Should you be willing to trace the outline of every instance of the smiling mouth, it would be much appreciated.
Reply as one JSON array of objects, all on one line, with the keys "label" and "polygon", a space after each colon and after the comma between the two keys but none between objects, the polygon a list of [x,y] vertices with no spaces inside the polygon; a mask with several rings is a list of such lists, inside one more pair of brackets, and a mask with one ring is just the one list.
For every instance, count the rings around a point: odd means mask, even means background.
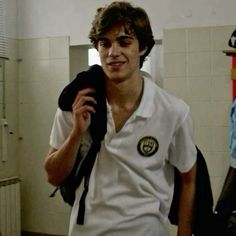
[{"label": "smiling mouth", "polygon": [[111,66],[117,67],[121,66],[126,62],[119,61],[115,61],[113,62],[109,62],[108,65]]}]

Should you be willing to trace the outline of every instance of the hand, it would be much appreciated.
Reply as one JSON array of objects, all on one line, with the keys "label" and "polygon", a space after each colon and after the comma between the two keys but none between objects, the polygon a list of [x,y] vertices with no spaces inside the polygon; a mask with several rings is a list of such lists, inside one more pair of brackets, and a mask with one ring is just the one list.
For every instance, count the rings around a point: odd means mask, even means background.
[{"label": "hand", "polygon": [[91,112],[94,113],[96,112],[94,107],[95,107],[97,103],[95,99],[91,94],[95,94],[95,89],[91,88],[86,88],[79,91],[74,102],[72,106],[72,110],[74,122],[74,125],[72,130],[72,134],[76,136],[78,136],[84,133],[88,128],[90,124],[91,119],[90,114]]}]

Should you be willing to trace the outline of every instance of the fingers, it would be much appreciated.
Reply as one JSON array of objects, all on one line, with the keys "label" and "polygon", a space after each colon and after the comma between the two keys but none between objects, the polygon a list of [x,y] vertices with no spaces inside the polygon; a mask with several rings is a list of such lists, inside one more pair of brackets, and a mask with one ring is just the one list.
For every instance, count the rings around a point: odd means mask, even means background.
[{"label": "fingers", "polygon": [[92,95],[95,94],[95,90],[92,88],[86,88],[84,89],[79,91],[74,102],[72,106],[73,112],[77,112],[80,111],[81,113],[88,112],[94,112],[95,114],[95,107],[97,103],[95,99]]}]

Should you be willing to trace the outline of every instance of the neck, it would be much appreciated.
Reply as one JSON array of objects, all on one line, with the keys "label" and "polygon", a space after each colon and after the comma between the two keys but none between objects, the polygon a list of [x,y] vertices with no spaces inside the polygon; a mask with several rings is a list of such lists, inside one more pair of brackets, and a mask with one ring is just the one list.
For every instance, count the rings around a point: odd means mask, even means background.
[{"label": "neck", "polygon": [[106,94],[108,102],[113,108],[113,106],[117,107],[121,107],[125,109],[132,109],[137,107],[140,101],[142,95],[143,85],[143,78],[140,76],[138,76],[134,79],[126,80],[119,83],[117,83],[108,79],[106,82]]},{"label": "neck", "polygon": [[132,79],[131,82],[127,81],[122,82],[117,84],[118,83],[107,82],[106,85],[106,90],[108,103],[110,104],[116,131],[117,132],[123,127],[125,123],[137,108],[139,105],[141,100],[143,88],[143,78],[139,76],[137,79]]}]

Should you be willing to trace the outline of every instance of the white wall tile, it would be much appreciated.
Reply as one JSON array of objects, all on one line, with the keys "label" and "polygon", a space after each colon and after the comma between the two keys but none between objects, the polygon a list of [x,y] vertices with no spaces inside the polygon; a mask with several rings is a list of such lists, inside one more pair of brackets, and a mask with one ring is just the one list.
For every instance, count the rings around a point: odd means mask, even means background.
[{"label": "white wall tile", "polygon": [[50,75],[49,71],[50,69],[50,60],[47,59],[43,60],[35,60],[25,59],[25,58],[20,62],[19,63],[19,82],[31,82],[35,81],[35,82],[39,81],[43,81],[49,79]]},{"label": "white wall tile", "polygon": [[204,28],[193,28],[187,29],[187,46],[188,52],[194,52],[209,51],[210,49],[211,44],[210,39],[210,28],[206,27]]},{"label": "white wall tile", "polygon": [[194,123],[194,134],[193,134],[196,145],[198,146],[201,151],[210,152],[213,150],[213,142],[212,138],[213,134],[212,128],[211,126],[195,125]]},{"label": "white wall tile", "polygon": [[23,82],[21,83],[20,88],[19,94],[20,99],[20,103],[27,104],[42,104],[40,103],[46,104],[50,102],[51,103],[57,103],[57,98],[59,95],[62,89],[65,85],[64,81],[59,80],[55,85],[55,81],[51,80],[45,80],[43,81]]},{"label": "white wall tile", "polygon": [[68,79],[70,75],[69,74],[69,58],[67,59],[58,59],[50,60],[49,64],[50,66],[49,72],[49,76],[50,80],[54,81],[55,85],[57,82],[58,81],[64,81],[65,84],[69,83],[69,79]]},{"label": "white wall tile", "polygon": [[189,95],[189,101],[209,101],[211,100],[211,96],[212,90],[211,91],[212,85],[212,81],[211,77],[208,77],[201,76],[197,77],[189,77],[188,81],[189,81],[188,91]]},{"label": "white wall tile", "polygon": [[212,105],[212,125],[217,126],[229,126],[230,124],[230,112],[231,104],[230,102],[218,101],[216,102],[212,102],[211,107]]},{"label": "white wall tile", "polygon": [[17,104],[18,102],[18,84],[15,82],[6,82],[5,85],[5,97],[7,105],[11,103]]},{"label": "white wall tile", "polygon": [[212,134],[213,148],[214,151],[222,152],[226,152],[228,151],[229,139],[229,127],[227,126],[214,126],[212,130]]},{"label": "white wall tile", "polygon": [[212,110],[211,103],[210,101],[202,102],[200,99],[199,101],[193,102],[192,101],[189,103],[191,108],[191,112],[192,118],[194,122],[195,125],[200,126],[211,126],[212,122]]},{"label": "white wall tile", "polygon": [[9,38],[7,39],[8,47],[8,56],[10,61],[13,61],[18,59],[18,40]]},{"label": "white wall tile", "polygon": [[211,53],[212,69],[212,75],[220,76],[221,75],[225,75],[230,76],[231,68],[231,58],[227,56],[222,52],[213,52]]},{"label": "white wall tile", "polygon": [[69,58],[69,37],[57,37],[55,38],[49,38],[49,51],[50,59],[67,58]]},{"label": "white wall tile", "polygon": [[48,38],[45,38],[41,39],[27,39],[19,40],[19,58],[24,58],[24,60],[29,59],[37,60],[42,59],[49,59],[49,40]]},{"label": "white wall tile", "polygon": [[187,81],[185,77],[179,77],[175,78],[171,77],[166,77],[163,81],[163,85],[166,91],[168,91],[172,94],[178,97],[183,99],[183,100],[187,101],[188,96],[187,89]]},{"label": "white wall tile", "polygon": [[212,97],[213,101],[226,101],[229,103],[231,103],[232,97],[232,81],[230,77],[231,76],[213,76],[212,87]]},{"label": "white wall tile", "polygon": [[186,54],[182,53],[165,53],[164,58],[164,73],[165,77],[181,77],[186,76]]},{"label": "white wall tile", "polygon": [[184,29],[177,29],[169,30],[165,29],[164,32],[163,44],[165,53],[171,53],[182,52],[186,52],[186,45],[187,47],[186,40],[186,30]]},{"label": "white wall tile", "polygon": [[191,76],[206,76],[211,75],[211,54],[208,52],[197,52],[193,53],[189,53],[187,58],[187,63],[188,75]]},{"label": "white wall tile", "polygon": [[18,84],[18,62],[15,60],[6,60],[5,63],[5,78],[6,82],[12,82]]},{"label": "white wall tile", "polygon": [[76,76],[79,72],[83,71],[88,69],[89,65],[88,47],[89,46],[83,45],[85,46],[74,46],[70,47],[70,81],[72,81]]},{"label": "white wall tile", "polygon": [[208,167],[209,172],[212,177],[220,177],[225,176],[228,170],[229,164],[229,157],[227,152],[211,152],[211,155],[206,159]]}]

